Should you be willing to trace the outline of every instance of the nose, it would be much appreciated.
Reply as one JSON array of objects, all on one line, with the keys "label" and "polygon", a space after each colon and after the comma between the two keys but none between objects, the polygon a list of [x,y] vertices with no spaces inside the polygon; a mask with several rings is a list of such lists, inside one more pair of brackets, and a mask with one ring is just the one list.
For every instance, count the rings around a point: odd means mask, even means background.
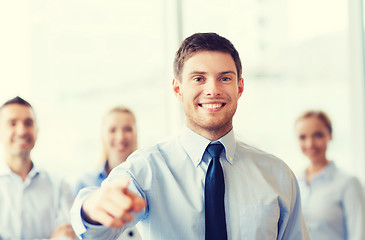
[{"label": "nose", "polygon": [[219,81],[214,79],[208,79],[205,84],[204,86],[205,88],[204,90],[206,95],[214,97],[216,96],[220,96],[221,95],[221,91]]},{"label": "nose", "polygon": [[117,131],[116,137],[117,141],[123,141],[123,140],[125,137],[125,133],[121,130],[119,131]]},{"label": "nose", "polygon": [[23,124],[17,124],[16,127],[16,134],[20,136],[21,136],[25,135],[27,131],[27,127]]},{"label": "nose", "polygon": [[312,138],[307,138],[305,142],[305,143],[306,148],[312,148],[314,145],[314,139]]}]

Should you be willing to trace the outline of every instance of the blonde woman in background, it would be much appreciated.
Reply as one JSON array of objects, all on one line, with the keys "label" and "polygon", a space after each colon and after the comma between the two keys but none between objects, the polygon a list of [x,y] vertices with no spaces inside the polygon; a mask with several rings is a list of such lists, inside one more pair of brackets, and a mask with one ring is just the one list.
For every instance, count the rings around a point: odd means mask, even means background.
[{"label": "blonde woman in background", "polygon": [[[128,107],[118,106],[109,110],[104,117],[102,125],[101,136],[103,149],[102,166],[95,171],[84,175],[77,182],[75,189],[75,197],[82,188],[89,186],[95,186],[99,187],[104,179],[108,176],[112,169],[125,161],[129,155],[137,149],[137,136],[136,119],[134,113]],[[138,232],[135,228],[132,228],[125,230],[119,239],[141,239]]]},{"label": "blonde woman in background", "polygon": [[313,240],[365,240],[365,208],[362,187],[357,178],[349,175],[341,171],[336,167],[335,163],[327,158],[326,153],[328,145],[332,139],[332,124],[327,114],[321,111],[315,111],[311,110],[304,113],[295,121],[295,128],[300,147],[303,153],[309,160],[309,166],[298,176],[298,180],[301,192],[303,212],[308,227]]}]

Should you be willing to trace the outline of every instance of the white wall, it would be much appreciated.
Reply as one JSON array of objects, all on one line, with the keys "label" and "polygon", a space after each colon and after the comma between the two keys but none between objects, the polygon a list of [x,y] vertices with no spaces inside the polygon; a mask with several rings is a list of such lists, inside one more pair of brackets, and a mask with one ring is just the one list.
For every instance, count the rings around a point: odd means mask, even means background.
[{"label": "white wall", "polygon": [[[245,141],[280,157],[297,172],[307,164],[299,151],[294,134],[293,123],[297,115],[309,108],[322,109],[328,112],[334,123],[334,139],[330,147],[329,157],[341,167],[363,179],[364,172],[363,133],[363,111],[363,81],[361,56],[352,57],[363,45],[352,43],[358,32],[351,27],[359,20],[350,17],[357,7],[344,0],[338,1],[251,0],[239,1],[199,0],[171,1],[165,0],[109,1],[55,1],[35,0],[26,2],[14,1],[1,1],[0,8],[1,43],[0,48],[0,102],[4,101],[17,95],[21,95],[33,104],[39,119],[40,131],[39,140],[32,156],[36,162],[51,170],[60,171],[69,179],[94,167],[100,154],[99,132],[102,115],[111,107],[118,104],[127,105],[136,111],[140,147],[147,146],[177,133],[183,122],[183,115],[179,104],[172,94],[171,88],[172,72],[172,60],[181,40],[194,32],[214,31],[230,39],[240,52],[245,80],[245,90],[234,120],[235,130]],[[358,66],[355,76],[352,66]],[[178,12],[179,6],[182,14],[180,20]]]}]

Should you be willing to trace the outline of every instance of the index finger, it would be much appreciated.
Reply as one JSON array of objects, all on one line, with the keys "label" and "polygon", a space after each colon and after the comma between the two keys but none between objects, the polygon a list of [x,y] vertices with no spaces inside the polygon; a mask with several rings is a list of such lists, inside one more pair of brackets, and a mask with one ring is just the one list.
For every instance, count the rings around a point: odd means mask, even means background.
[{"label": "index finger", "polygon": [[130,183],[130,179],[129,179],[126,177],[119,177],[110,181],[108,184],[110,184],[114,187],[122,191],[122,193],[128,196],[131,200],[131,204],[129,208],[127,209],[134,211],[134,212],[138,212],[145,208],[147,204],[144,198],[137,194],[132,191],[130,191],[128,187]]}]

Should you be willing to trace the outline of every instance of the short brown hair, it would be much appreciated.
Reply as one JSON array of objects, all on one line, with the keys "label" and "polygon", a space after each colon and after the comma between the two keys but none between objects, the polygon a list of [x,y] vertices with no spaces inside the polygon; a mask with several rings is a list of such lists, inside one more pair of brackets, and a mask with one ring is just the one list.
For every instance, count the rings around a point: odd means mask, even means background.
[{"label": "short brown hair", "polygon": [[26,106],[32,108],[31,104],[22,98],[18,96],[15,97],[7,101],[2,105],[1,105],[0,109],[1,109],[7,105],[13,104],[17,104]]},{"label": "short brown hair", "polygon": [[180,78],[183,67],[185,62],[193,53],[201,51],[218,51],[230,54],[234,60],[237,71],[238,79],[241,79],[242,72],[242,68],[241,61],[239,55],[237,51],[231,42],[227,39],[215,33],[196,33],[185,39],[182,43],[176,54],[174,62],[174,75],[176,78]]},{"label": "short brown hair", "polygon": [[35,112],[32,106],[29,102],[18,96],[17,96],[13,98],[8,100],[3,104],[0,107],[0,112],[1,114],[1,110],[5,107],[9,105],[16,104],[21,105],[27,107],[32,111],[34,115],[34,119],[36,119]]},{"label": "short brown hair", "polygon": [[296,125],[300,120],[311,117],[315,117],[321,120],[327,128],[330,134],[332,135],[332,130],[333,132],[332,125],[331,121],[329,117],[324,111],[318,110],[308,110],[303,113],[296,119],[295,124]]}]

